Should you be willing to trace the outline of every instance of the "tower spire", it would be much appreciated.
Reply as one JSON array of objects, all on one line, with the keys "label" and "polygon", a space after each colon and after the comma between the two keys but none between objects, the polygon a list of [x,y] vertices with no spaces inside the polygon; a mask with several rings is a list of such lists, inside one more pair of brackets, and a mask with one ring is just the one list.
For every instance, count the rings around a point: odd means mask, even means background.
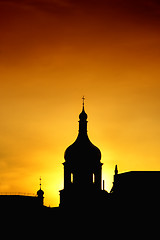
[{"label": "tower spire", "polygon": [[85,98],[83,95],[82,100],[83,100],[82,105],[82,111],[79,116],[79,120],[80,118],[79,123],[79,134],[82,135],[87,135],[87,115],[84,109],[84,102]]},{"label": "tower spire", "polygon": [[119,166],[115,165],[115,175],[119,174],[118,173],[118,167]]}]

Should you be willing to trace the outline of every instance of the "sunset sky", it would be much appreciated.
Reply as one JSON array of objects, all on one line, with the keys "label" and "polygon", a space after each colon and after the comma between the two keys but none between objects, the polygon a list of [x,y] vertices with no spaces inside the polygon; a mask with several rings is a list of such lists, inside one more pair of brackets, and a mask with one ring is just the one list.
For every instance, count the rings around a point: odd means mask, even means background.
[{"label": "sunset sky", "polygon": [[78,133],[78,117],[82,107],[82,95],[86,97],[85,108],[88,115],[88,131],[90,140],[102,151],[103,173],[103,179],[105,179],[105,187],[109,192],[113,179],[115,164],[118,164],[119,172],[135,170],[160,170],[160,0],[0,0],[0,135],[0,192],[20,192],[35,193],[39,188],[39,178],[42,177],[42,188],[45,193],[45,205],[55,206],[59,204],[59,190],[63,188],[63,172],[64,152],[67,147],[75,141]]}]

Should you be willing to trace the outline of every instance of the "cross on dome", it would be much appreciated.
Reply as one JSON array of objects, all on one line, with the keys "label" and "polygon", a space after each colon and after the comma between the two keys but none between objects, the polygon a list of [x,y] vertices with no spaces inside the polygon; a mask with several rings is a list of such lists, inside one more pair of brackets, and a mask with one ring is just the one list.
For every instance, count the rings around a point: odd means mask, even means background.
[{"label": "cross on dome", "polygon": [[[82,100],[83,100],[82,105],[82,111],[79,116],[79,119],[83,121],[86,121],[87,119],[87,115],[84,109],[84,102],[85,98],[83,95]],[[86,127],[85,126],[85,128],[86,128]]]}]

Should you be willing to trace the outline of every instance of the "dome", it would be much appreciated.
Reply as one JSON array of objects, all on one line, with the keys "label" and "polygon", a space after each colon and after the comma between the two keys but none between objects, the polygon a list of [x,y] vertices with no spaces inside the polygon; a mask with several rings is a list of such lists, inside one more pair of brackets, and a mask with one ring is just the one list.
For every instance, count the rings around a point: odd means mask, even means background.
[{"label": "dome", "polygon": [[75,166],[77,163],[94,164],[99,163],[101,159],[101,153],[99,149],[94,145],[92,143],[89,139],[88,137],[87,130],[87,115],[84,109],[84,102],[83,105],[82,111],[79,116],[79,133],[77,138],[75,142],[66,149],[64,156],[66,162],[69,162],[74,164]]},{"label": "dome", "polygon": [[37,195],[39,196],[43,196],[44,195],[44,191],[40,189],[37,191]]},{"label": "dome", "polygon": [[37,196],[41,197],[42,196],[44,195],[44,192],[41,188],[41,176],[39,180],[40,180],[40,188],[37,192]]},{"label": "dome", "polygon": [[101,158],[101,153],[99,149],[99,148],[92,144],[87,135],[86,138],[85,138],[78,136],[78,137],[74,143],[67,148],[65,152],[64,157],[66,161],[74,164],[79,163],[84,163],[95,164],[100,162]]}]

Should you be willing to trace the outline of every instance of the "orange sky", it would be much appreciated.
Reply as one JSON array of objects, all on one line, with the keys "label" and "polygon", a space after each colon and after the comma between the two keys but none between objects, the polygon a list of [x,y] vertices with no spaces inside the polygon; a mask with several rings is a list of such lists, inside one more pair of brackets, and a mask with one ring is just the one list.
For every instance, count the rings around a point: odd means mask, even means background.
[{"label": "orange sky", "polygon": [[86,98],[85,108],[88,115],[88,128],[90,140],[102,150],[103,176],[106,188],[110,190],[115,164],[118,164],[120,172],[132,170],[160,170],[160,113],[159,108],[160,102],[160,3],[156,0],[114,0],[101,0],[97,1],[91,0],[9,0],[5,1],[0,0],[0,108],[1,112],[0,125],[0,192],[34,192],[38,191],[39,177],[42,176],[42,187],[45,192],[45,204],[53,206],[59,205],[59,190],[63,188],[63,157],[65,149],[75,140],[78,132],[78,116],[81,110],[82,102],[81,98],[84,94]]}]

